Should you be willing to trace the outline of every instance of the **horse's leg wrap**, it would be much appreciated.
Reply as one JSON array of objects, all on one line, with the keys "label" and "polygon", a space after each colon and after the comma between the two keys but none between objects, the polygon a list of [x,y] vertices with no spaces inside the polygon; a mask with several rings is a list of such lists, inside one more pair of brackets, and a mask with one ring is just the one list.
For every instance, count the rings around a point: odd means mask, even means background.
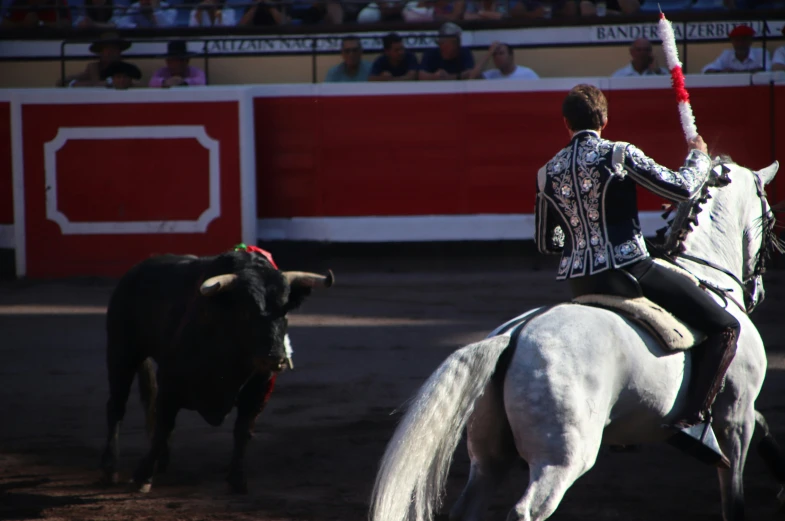
[{"label": "horse's leg wrap", "polygon": [[736,350],[738,330],[734,328],[727,328],[717,334],[710,335],[698,349],[697,357],[700,360],[695,360],[694,379],[691,383],[689,395],[686,406],[680,420],[673,425],[678,428],[686,428],[711,419],[711,408],[723,385],[725,374],[735,355]]}]

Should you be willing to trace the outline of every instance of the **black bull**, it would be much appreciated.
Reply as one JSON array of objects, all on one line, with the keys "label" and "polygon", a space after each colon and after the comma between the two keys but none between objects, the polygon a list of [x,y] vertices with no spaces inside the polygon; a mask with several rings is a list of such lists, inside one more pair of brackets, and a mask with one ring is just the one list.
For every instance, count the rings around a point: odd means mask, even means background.
[{"label": "black bull", "polygon": [[[233,407],[237,407],[233,452],[227,479],[235,492],[247,492],[243,459],[247,443],[252,436],[255,420],[264,407],[277,374],[286,364],[287,313],[299,306],[315,287],[330,287],[334,277],[301,272],[280,272],[260,254],[235,251],[211,257],[163,255],[145,260],[129,270],[120,280],[111,297],[107,312],[107,363],[110,391],[107,407],[108,436],[101,463],[105,478],[111,482],[117,482],[118,436],[134,376],[138,374],[140,392],[147,411],[148,434],[152,437],[150,450],[140,462],[134,474],[134,482],[141,491],[150,491],[154,473],[165,471],[169,457],[168,443],[179,409],[196,410],[210,425],[219,426]],[[159,366],[156,375],[151,359]]]}]

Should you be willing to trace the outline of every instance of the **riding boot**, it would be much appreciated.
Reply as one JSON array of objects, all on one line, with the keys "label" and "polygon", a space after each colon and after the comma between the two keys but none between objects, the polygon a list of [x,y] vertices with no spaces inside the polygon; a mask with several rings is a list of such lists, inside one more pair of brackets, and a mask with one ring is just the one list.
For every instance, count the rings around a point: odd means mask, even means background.
[{"label": "riding boot", "polygon": [[686,404],[683,411],[678,420],[670,425],[675,428],[682,430],[703,423],[711,423],[711,409],[716,397],[723,385],[725,374],[735,355],[738,330],[734,328],[727,328],[719,333],[711,335],[698,347],[693,360],[693,370]]}]

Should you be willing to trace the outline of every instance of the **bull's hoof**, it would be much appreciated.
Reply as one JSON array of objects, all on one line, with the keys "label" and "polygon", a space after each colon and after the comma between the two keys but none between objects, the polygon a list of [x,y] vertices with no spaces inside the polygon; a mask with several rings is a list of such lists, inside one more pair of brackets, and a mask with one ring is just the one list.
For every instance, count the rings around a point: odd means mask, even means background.
[{"label": "bull's hoof", "polygon": [[152,482],[144,482],[140,483],[133,480],[131,486],[134,491],[139,493],[146,494],[150,492],[152,487]]},{"label": "bull's hoof", "polygon": [[226,479],[229,485],[231,492],[237,494],[248,494],[249,490],[248,489],[247,481],[243,473],[229,473]]}]

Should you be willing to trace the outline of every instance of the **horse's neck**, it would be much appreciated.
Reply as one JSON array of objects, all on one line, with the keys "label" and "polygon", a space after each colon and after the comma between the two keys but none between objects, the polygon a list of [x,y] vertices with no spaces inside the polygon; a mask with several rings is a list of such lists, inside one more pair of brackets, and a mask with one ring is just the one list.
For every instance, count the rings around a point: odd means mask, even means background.
[{"label": "horse's neck", "polygon": [[[732,191],[713,188],[710,192],[711,198],[701,206],[703,210],[697,215],[698,225],[688,234],[683,242],[686,254],[717,264],[734,274],[737,278],[741,278],[743,267],[743,253],[740,245],[743,232],[738,207],[732,197]],[[738,286],[726,275],[713,268],[692,262],[682,263],[698,277],[725,288]]]}]

